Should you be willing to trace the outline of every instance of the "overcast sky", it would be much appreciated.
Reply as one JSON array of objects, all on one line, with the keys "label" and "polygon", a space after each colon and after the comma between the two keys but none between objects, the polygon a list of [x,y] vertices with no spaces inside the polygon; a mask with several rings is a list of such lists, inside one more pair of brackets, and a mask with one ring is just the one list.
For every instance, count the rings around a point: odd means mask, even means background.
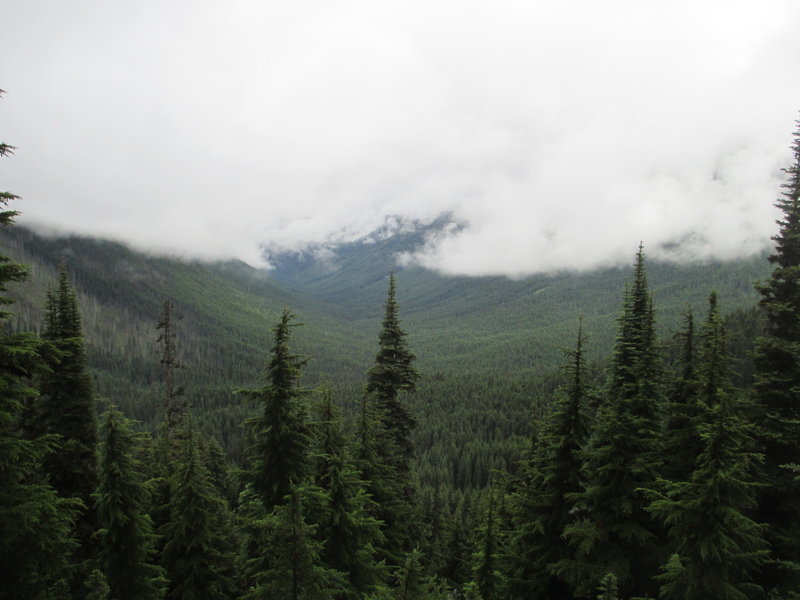
[{"label": "overcast sky", "polygon": [[447,214],[453,223],[408,259],[448,273],[521,275],[542,271],[630,262],[640,239],[651,257],[703,258],[739,256],[764,249],[775,230],[775,207],[800,103],[800,1],[786,0],[435,1],[343,1],[9,0],[0,9],[4,55],[0,64],[0,140],[19,147],[14,157],[0,160],[0,187],[22,195],[20,222],[120,239],[140,247],[210,258],[238,257],[257,265],[266,252],[330,247],[367,236],[386,223],[425,224]]}]

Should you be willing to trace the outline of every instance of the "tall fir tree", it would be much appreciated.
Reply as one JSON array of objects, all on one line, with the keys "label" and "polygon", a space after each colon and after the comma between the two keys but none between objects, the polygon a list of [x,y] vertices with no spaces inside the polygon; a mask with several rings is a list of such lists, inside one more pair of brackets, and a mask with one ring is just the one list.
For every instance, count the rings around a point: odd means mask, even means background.
[{"label": "tall fir tree", "polygon": [[411,435],[416,423],[403,402],[402,393],[414,390],[419,376],[414,366],[415,355],[408,349],[405,332],[400,325],[394,273],[390,273],[382,327],[379,336],[379,349],[367,378],[366,391],[362,407],[360,457],[364,476],[368,483],[368,490],[378,508],[375,516],[384,523],[385,541],[380,549],[382,556],[390,566],[399,566],[403,561],[403,555],[412,549],[416,520],[416,484],[413,471],[414,450]]},{"label": "tall fir tree", "polygon": [[290,310],[284,310],[280,320],[273,330],[274,343],[266,370],[264,387],[239,391],[260,405],[261,413],[256,417],[248,420],[247,425],[251,428],[254,442],[248,453],[247,480],[267,511],[284,502],[293,485],[303,483],[311,473],[310,449],[312,440],[308,424],[306,402],[307,391],[299,387],[299,381],[306,359],[291,353],[289,346],[292,328],[300,325],[294,322],[295,316]]},{"label": "tall fir tree", "polygon": [[178,460],[168,483],[170,492],[169,519],[160,532],[164,538],[164,548],[161,561],[170,582],[167,598],[171,600],[221,600],[232,597],[235,593],[233,556],[234,548],[226,534],[233,523],[227,506],[211,482],[209,474],[199,452],[199,445],[193,430],[191,414],[184,417],[186,431],[180,437]]},{"label": "tall fir tree", "polygon": [[[0,256],[0,574],[2,595],[11,600],[47,598],[52,587],[65,577],[68,558],[75,544],[72,537],[73,525],[78,507],[74,500],[60,498],[43,476],[41,466],[45,456],[54,451],[55,441],[52,436],[22,436],[20,430],[23,408],[36,401],[37,391],[32,386],[33,379],[43,376],[56,353],[52,345],[29,333],[8,334],[7,324],[10,313],[6,308],[14,301],[6,295],[10,283],[24,281],[27,277],[27,268],[12,262],[7,256]],[[4,230],[12,224],[18,212],[5,207],[18,196],[3,190],[0,194],[0,230]],[[5,143],[0,143],[0,158],[10,155],[15,148]]]},{"label": "tall fir tree", "polygon": [[110,407],[103,415],[100,430],[99,482],[95,500],[99,528],[97,533],[101,563],[112,597],[118,600],[142,600],[159,599],[163,597],[166,585],[163,570],[155,563],[156,541],[151,519],[145,510],[149,500],[150,491],[142,476],[142,465],[136,457],[138,442],[129,422],[115,407]]},{"label": "tall fir tree", "polygon": [[575,548],[575,558],[561,562],[556,570],[558,575],[571,583],[575,595],[588,595],[606,573],[614,573],[625,595],[654,593],[654,586],[651,579],[661,561],[656,526],[645,509],[646,501],[638,489],[652,486],[659,474],[661,459],[661,368],[655,338],[653,303],[647,280],[641,245],[636,257],[633,284],[626,290],[605,393],[588,446],[581,454],[584,463],[585,489],[574,497],[583,515],[565,528],[565,537]]},{"label": "tall fir tree", "polygon": [[74,590],[81,588],[92,567],[90,562],[96,555],[92,534],[97,527],[92,498],[97,485],[97,421],[93,380],[88,368],[80,313],[75,290],[70,283],[66,267],[63,263],[60,267],[58,286],[48,291],[43,337],[54,345],[59,352],[58,359],[53,361],[47,374],[41,378],[40,387],[41,393],[36,403],[35,414],[36,428],[40,433],[58,435],[59,450],[46,457],[44,465],[53,486],[62,497],[79,499],[83,504],[77,524],[77,537],[79,544],[75,559],[84,563],[76,572],[77,580],[72,583]]},{"label": "tall fir tree", "polygon": [[346,586],[336,594],[336,598],[355,600],[368,594],[385,578],[384,569],[377,562],[375,545],[382,540],[379,522],[371,515],[372,501],[366,493],[366,487],[358,472],[350,455],[347,440],[342,429],[341,419],[331,399],[330,393],[325,391],[323,398],[320,420],[315,429],[315,484],[325,492],[326,505],[319,519],[317,537],[325,543],[320,555],[323,563],[346,575]]},{"label": "tall fir tree", "polygon": [[583,490],[580,453],[588,435],[588,421],[586,410],[594,393],[586,383],[585,336],[580,319],[575,350],[566,351],[568,362],[563,368],[567,381],[557,392],[552,414],[541,428],[536,445],[537,449],[528,459],[525,469],[526,473],[517,492],[516,524],[511,544],[509,592],[512,598],[552,600],[565,600],[570,597],[569,584],[553,573],[557,565],[574,557],[574,550],[562,537],[564,530],[575,518],[575,495]]},{"label": "tall fir tree", "polygon": [[648,491],[653,503],[648,508],[667,528],[674,553],[662,568],[660,596],[666,600],[683,600],[689,598],[724,600],[760,598],[763,590],[752,581],[754,571],[766,558],[766,544],[763,538],[763,528],[747,515],[755,505],[757,487],[754,471],[762,458],[757,449],[750,409],[742,394],[734,389],[731,383],[725,337],[715,292],[709,297],[709,313],[701,335],[697,385],[699,416],[698,431],[703,449],[692,463],[693,467],[690,477],[683,481],[661,482],[663,492]]},{"label": "tall fir tree", "polygon": [[800,513],[797,509],[797,500],[800,495],[800,481],[791,466],[800,464],[800,401],[797,396],[800,385],[800,120],[794,134],[792,166],[785,170],[788,179],[783,185],[783,196],[775,205],[784,213],[778,223],[780,232],[772,238],[776,242],[775,252],[768,258],[774,266],[771,277],[756,286],[761,296],[759,303],[767,317],[766,332],[757,340],[754,356],[756,370],[755,391],[760,408],[761,440],[764,452],[764,478],[770,484],[761,491],[757,518],[767,524],[767,538],[772,548],[771,559],[761,574],[760,581],[765,585],[783,591],[800,588]]}]

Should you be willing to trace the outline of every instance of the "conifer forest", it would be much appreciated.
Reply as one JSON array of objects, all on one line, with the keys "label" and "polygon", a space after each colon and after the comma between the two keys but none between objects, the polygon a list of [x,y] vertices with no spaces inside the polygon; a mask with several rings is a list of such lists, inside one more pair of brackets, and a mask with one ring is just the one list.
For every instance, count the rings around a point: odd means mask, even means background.
[{"label": "conifer forest", "polygon": [[[702,309],[653,290],[653,272],[669,267],[649,264],[645,243],[631,249],[632,263],[612,290],[594,284],[596,302],[612,301],[614,316],[603,329],[600,314],[587,305],[560,328],[539,324],[504,336],[494,315],[472,332],[454,318],[453,339],[416,338],[406,329],[405,308],[415,302],[415,289],[404,289],[407,271],[388,268],[372,281],[381,294],[368,337],[332,324],[310,303],[289,308],[290,292],[277,290],[268,313],[245,312],[245,286],[214,298],[208,282],[180,296],[163,281],[212,281],[205,267],[146,259],[173,273],[129,288],[111,283],[110,256],[129,251],[92,240],[72,254],[16,224],[18,195],[3,191],[0,336],[0,599],[206,600],[585,600],[604,599],[731,600],[800,598],[800,129],[777,201],[780,214],[771,255],[759,258],[744,301],[734,295],[723,264],[691,280]],[[200,306],[222,307],[227,321],[198,323]],[[451,341],[472,359],[457,365],[446,349]],[[0,153],[8,161],[16,148],[3,142]],[[243,279],[229,263],[226,277]],[[307,349],[330,346],[315,358]],[[254,282],[261,294],[272,283]]]}]

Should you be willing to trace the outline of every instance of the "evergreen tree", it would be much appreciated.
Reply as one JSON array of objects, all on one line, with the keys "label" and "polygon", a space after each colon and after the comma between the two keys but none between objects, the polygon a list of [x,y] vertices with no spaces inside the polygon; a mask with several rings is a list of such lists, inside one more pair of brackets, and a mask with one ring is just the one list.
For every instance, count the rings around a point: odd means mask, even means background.
[{"label": "evergreen tree", "polygon": [[654,591],[651,579],[661,559],[657,543],[656,528],[645,508],[645,499],[638,489],[652,487],[660,470],[661,420],[660,366],[655,339],[653,307],[645,270],[643,251],[641,245],[636,258],[633,285],[626,291],[604,399],[598,410],[595,428],[586,450],[581,453],[584,460],[585,490],[574,497],[584,512],[580,519],[566,527],[565,536],[575,549],[575,558],[560,562],[556,573],[570,582],[577,595],[589,595],[604,574],[614,573],[624,591],[642,595]]},{"label": "evergreen tree", "polygon": [[316,470],[315,483],[326,493],[326,505],[319,521],[318,538],[325,542],[320,556],[324,564],[347,575],[347,586],[335,597],[351,599],[362,598],[383,579],[383,569],[377,564],[375,544],[381,540],[380,523],[370,515],[371,501],[365,492],[365,487],[348,453],[347,441],[342,430],[340,418],[331,401],[330,392],[325,392],[323,399],[321,419],[316,428]]},{"label": "evergreen tree", "polygon": [[539,439],[526,467],[526,474],[518,491],[517,523],[512,541],[510,591],[513,598],[539,598],[549,600],[564,600],[570,597],[568,584],[553,572],[557,564],[571,559],[575,553],[562,537],[564,530],[575,518],[575,495],[582,491],[581,463],[579,454],[588,437],[588,426],[585,411],[592,393],[585,382],[585,340],[580,320],[575,350],[566,352],[569,362],[563,367],[568,381],[557,392],[552,414],[541,430]]},{"label": "evergreen tree", "polygon": [[741,394],[733,389],[728,368],[730,362],[715,292],[709,298],[708,318],[703,328],[698,368],[698,388],[700,416],[699,432],[702,448],[689,479],[684,481],[661,482],[664,493],[648,492],[654,500],[648,509],[667,526],[675,553],[663,567],[661,597],[668,599],[702,598],[712,600],[760,598],[761,588],[751,582],[754,569],[763,563],[766,553],[762,527],[746,516],[755,504],[756,487],[753,470],[762,457],[755,451],[754,426],[750,421],[749,409]]},{"label": "evergreen tree", "polygon": [[169,520],[162,528],[164,547],[162,562],[170,583],[167,598],[177,600],[224,599],[232,596],[234,587],[232,576],[233,571],[232,548],[225,534],[231,523],[226,504],[211,484],[209,475],[200,455],[191,422],[191,416],[185,415],[188,422],[187,432],[182,436],[179,459],[168,484],[170,491]]},{"label": "evergreen tree", "polygon": [[409,471],[414,454],[411,433],[416,423],[400,400],[400,392],[414,390],[419,375],[413,365],[415,357],[407,347],[406,334],[400,326],[394,273],[390,273],[387,298],[384,306],[385,312],[379,339],[380,347],[373,366],[369,371],[366,390],[377,402],[386,431],[394,440],[396,448],[399,452],[396,467]]},{"label": "evergreen tree", "polygon": [[262,502],[249,488],[242,494],[245,516],[245,536],[250,548],[246,549],[243,573],[249,584],[245,598],[279,600],[333,600],[345,586],[343,574],[326,566],[321,559],[323,544],[317,538],[315,528],[307,518],[307,513],[316,513],[324,502],[321,491],[314,486],[292,484],[284,502],[273,507],[270,513],[264,515]]},{"label": "evergreen tree", "polygon": [[494,497],[494,492],[490,487],[484,524],[480,533],[478,550],[474,555],[474,564],[473,571],[475,588],[479,593],[482,600],[496,600],[503,597],[504,582],[500,570],[501,555],[497,516],[495,512]]},{"label": "evergreen tree", "polygon": [[[46,598],[49,590],[65,577],[67,560],[73,548],[72,529],[78,506],[75,500],[60,498],[42,475],[41,464],[46,455],[54,450],[55,440],[50,436],[23,439],[19,430],[23,408],[35,401],[37,393],[30,383],[32,379],[42,376],[55,355],[54,346],[29,333],[7,334],[6,324],[11,313],[3,308],[14,302],[6,294],[9,283],[26,280],[28,270],[0,255],[0,567],[2,596],[11,600],[24,600]],[[18,197],[10,192],[0,192],[0,230],[4,230],[13,223],[17,211],[4,209],[8,203]],[[0,158],[12,154],[13,147],[0,142]]]},{"label": "evergreen tree", "polygon": [[113,598],[117,600],[136,600],[159,599],[163,597],[166,583],[162,569],[154,563],[156,537],[152,529],[152,522],[144,508],[148,502],[149,491],[141,476],[141,464],[134,456],[137,449],[137,439],[129,423],[116,408],[111,407],[104,413],[100,430],[99,484],[95,499],[99,529],[97,533],[100,546],[100,556],[105,576]]},{"label": "evergreen tree", "polygon": [[304,482],[310,474],[310,457],[311,435],[308,427],[305,401],[306,391],[299,387],[299,380],[305,359],[290,352],[289,343],[292,328],[299,325],[292,322],[296,316],[288,310],[284,310],[281,319],[274,329],[274,342],[266,374],[266,385],[260,388],[240,392],[261,405],[261,415],[247,421],[253,432],[254,442],[249,454],[248,480],[254,491],[261,499],[267,512],[284,501],[293,485]]},{"label": "evergreen tree", "polygon": [[691,472],[695,461],[701,449],[701,445],[697,429],[699,416],[698,397],[697,351],[695,345],[694,317],[689,310],[685,315],[685,326],[683,331],[678,334],[682,341],[680,354],[678,358],[678,372],[670,386],[668,397],[668,411],[666,423],[665,456],[663,471],[663,478],[673,480],[687,480]]},{"label": "evergreen tree", "polygon": [[378,507],[376,517],[384,523],[385,542],[380,549],[382,558],[390,565],[401,565],[404,554],[412,548],[416,521],[416,488],[412,466],[414,451],[411,434],[416,422],[401,401],[401,393],[413,390],[419,376],[413,365],[415,357],[407,348],[406,335],[400,326],[394,274],[390,273],[382,330],[379,335],[379,348],[373,367],[369,370],[365,395],[362,406],[359,455],[364,477],[368,482],[368,491]]},{"label": "evergreen tree", "polygon": [[[66,267],[61,264],[57,289],[49,289],[43,336],[59,350],[58,360],[53,361],[47,374],[41,377],[40,392],[35,411],[36,429],[41,433],[58,435],[59,449],[45,458],[44,467],[54,488],[64,498],[79,498],[84,507],[77,522],[77,536],[80,546],[75,558],[79,561],[87,561],[95,556],[94,542],[91,537],[97,526],[93,508],[92,495],[97,487],[97,475],[96,471],[97,423],[93,381],[88,369],[80,313],[74,288],[70,284]],[[89,567],[88,562],[75,574],[80,581],[73,581],[73,589],[81,588]]]},{"label": "evergreen tree", "polygon": [[800,387],[800,127],[794,134],[793,152],[794,162],[786,171],[788,178],[783,185],[784,191],[776,205],[783,213],[778,234],[772,238],[776,243],[775,253],[769,259],[775,267],[770,278],[756,286],[761,295],[760,304],[767,316],[766,334],[758,339],[754,356],[756,371],[755,389],[760,408],[759,422],[762,428],[760,436],[764,452],[764,478],[770,485],[761,491],[757,518],[767,524],[767,538],[772,548],[772,559],[760,576],[760,581],[766,586],[786,590],[800,588],[800,514],[797,509],[797,500],[800,495],[800,482],[790,466],[800,464],[800,405],[797,392]]}]

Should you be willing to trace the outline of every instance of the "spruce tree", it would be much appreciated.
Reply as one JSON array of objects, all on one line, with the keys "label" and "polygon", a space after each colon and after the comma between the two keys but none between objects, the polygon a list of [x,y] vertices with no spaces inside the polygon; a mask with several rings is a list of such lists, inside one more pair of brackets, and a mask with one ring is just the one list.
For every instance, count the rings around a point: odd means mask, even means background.
[{"label": "spruce tree", "polygon": [[677,372],[669,386],[666,424],[663,478],[673,480],[686,480],[691,472],[696,458],[701,450],[701,445],[697,429],[699,416],[698,393],[697,354],[693,315],[689,310],[685,315],[685,327],[677,336],[682,341],[677,366]]},{"label": "spruce tree", "polygon": [[299,380],[305,359],[290,352],[289,343],[292,328],[299,325],[293,322],[296,315],[285,309],[279,322],[273,330],[274,343],[266,370],[265,385],[259,388],[239,392],[260,404],[261,414],[247,422],[253,433],[254,443],[248,451],[249,465],[246,478],[267,511],[284,502],[293,485],[304,482],[310,474],[310,457],[311,435],[308,427],[305,400],[307,391],[299,387]]},{"label": "spruce tree", "polygon": [[[30,382],[44,375],[55,354],[53,346],[30,333],[8,334],[6,324],[11,313],[4,309],[14,301],[6,295],[9,284],[27,279],[27,269],[0,255],[0,563],[2,596],[11,600],[25,600],[48,597],[48,591],[66,576],[66,564],[75,544],[71,535],[78,507],[75,500],[60,498],[42,474],[42,462],[47,454],[55,451],[55,441],[52,436],[21,435],[20,426],[24,407],[36,401],[37,392]],[[0,230],[4,230],[12,224],[18,211],[6,210],[7,203],[17,198],[14,193],[3,191],[0,195]],[[15,148],[0,142],[0,158],[10,155]]]},{"label": "spruce tree", "polygon": [[220,497],[210,481],[210,477],[199,453],[199,445],[193,430],[190,415],[186,415],[186,431],[181,437],[178,460],[168,484],[170,493],[169,519],[161,530],[164,540],[162,563],[170,582],[167,598],[177,600],[212,600],[230,598],[234,592],[232,548],[226,535],[232,523],[225,501]]},{"label": "spruce tree", "polygon": [[250,546],[246,551],[243,566],[243,574],[248,583],[245,598],[256,600],[333,600],[345,586],[343,573],[334,570],[324,564],[321,558],[323,543],[316,537],[316,526],[309,522],[308,514],[317,513],[324,502],[323,493],[314,486],[293,483],[284,499],[284,503],[277,505],[265,516],[261,500],[249,489],[244,490],[243,497],[246,544]]},{"label": "spruce tree", "polygon": [[[84,505],[77,523],[77,536],[80,546],[75,557],[77,561],[87,561],[95,557],[95,545],[91,537],[97,526],[93,508],[92,495],[97,487],[97,421],[93,381],[88,369],[80,314],[75,290],[70,283],[66,268],[63,263],[60,268],[58,287],[49,290],[43,336],[59,350],[58,359],[51,363],[49,372],[41,378],[41,392],[35,410],[36,429],[41,433],[58,435],[59,449],[46,457],[44,465],[53,486],[62,497],[79,499]],[[80,580],[88,576],[89,563],[75,573]],[[82,587],[83,581],[73,581],[73,588]]]},{"label": "spruce tree", "polygon": [[751,581],[754,569],[763,563],[766,553],[762,527],[748,517],[748,513],[755,505],[756,487],[754,470],[762,457],[755,451],[754,426],[750,421],[749,407],[743,396],[732,387],[728,370],[730,362],[715,292],[709,297],[709,313],[702,332],[698,369],[698,388],[700,416],[699,432],[702,448],[689,479],[685,481],[661,482],[664,492],[647,492],[654,500],[648,509],[667,527],[674,553],[662,568],[663,573],[656,578],[662,583],[661,597],[670,600],[701,598],[712,600],[743,599],[761,597],[762,589]]},{"label": "spruce tree", "polygon": [[764,452],[764,478],[770,484],[761,491],[757,518],[767,524],[767,537],[772,549],[771,560],[759,577],[763,585],[783,590],[797,589],[800,585],[800,514],[797,509],[797,500],[800,496],[800,481],[791,466],[800,464],[800,403],[797,392],[800,387],[800,120],[792,147],[794,162],[786,171],[787,180],[783,185],[783,196],[775,205],[784,213],[778,223],[780,232],[772,238],[776,242],[775,252],[768,258],[774,266],[771,278],[756,286],[761,295],[760,304],[766,314],[767,324],[765,335],[757,340],[754,356],[756,371],[755,385],[756,397],[760,406],[761,441]]},{"label": "spruce tree", "polygon": [[330,393],[324,392],[321,417],[316,429],[315,484],[325,492],[326,504],[319,520],[318,538],[325,542],[321,554],[321,562],[347,575],[347,585],[335,597],[345,599],[357,599],[372,591],[384,577],[383,569],[377,563],[375,544],[382,540],[380,524],[370,513],[372,502],[366,493],[365,484],[361,479],[349,454],[349,449],[341,424],[341,420],[331,400]]},{"label": "spruce tree", "polygon": [[526,474],[517,493],[516,526],[513,535],[510,556],[510,573],[509,590],[512,598],[540,598],[544,600],[564,600],[570,596],[568,583],[553,573],[558,564],[571,559],[575,552],[562,537],[565,527],[575,520],[575,495],[582,491],[581,463],[579,454],[588,436],[586,409],[593,394],[585,382],[585,338],[580,321],[578,329],[576,348],[566,352],[569,362],[563,368],[568,381],[557,391],[552,414],[541,428],[536,448],[525,465]]},{"label": "spruce tree", "polygon": [[378,508],[375,516],[384,523],[385,542],[380,549],[381,555],[389,565],[397,566],[402,563],[404,554],[412,549],[416,519],[416,488],[412,466],[414,451],[411,433],[416,423],[403,403],[401,394],[414,389],[419,376],[413,364],[415,357],[407,347],[406,334],[400,326],[394,272],[389,275],[388,290],[379,342],[379,350],[368,373],[366,392],[362,406],[359,457],[363,466],[363,474],[369,485],[368,490]]},{"label": "spruce tree", "polygon": [[574,497],[582,514],[580,519],[566,526],[565,537],[575,549],[575,558],[559,563],[557,574],[569,581],[577,595],[589,595],[603,575],[614,573],[626,595],[653,593],[651,578],[660,561],[656,526],[645,509],[646,501],[638,489],[651,487],[659,474],[661,458],[661,372],[655,337],[653,304],[645,270],[643,251],[641,245],[636,258],[633,283],[626,291],[604,397],[598,411],[595,428],[586,449],[581,454],[584,462],[585,490]]},{"label": "spruce tree", "polygon": [[149,515],[144,510],[149,501],[149,491],[143,479],[140,461],[135,458],[138,442],[129,422],[115,407],[111,407],[103,415],[100,431],[99,483],[95,499],[99,528],[97,533],[101,563],[112,597],[118,600],[138,600],[159,599],[163,597],[166,585],[163,570],[155,564],[155,548],[156,538]]}]

